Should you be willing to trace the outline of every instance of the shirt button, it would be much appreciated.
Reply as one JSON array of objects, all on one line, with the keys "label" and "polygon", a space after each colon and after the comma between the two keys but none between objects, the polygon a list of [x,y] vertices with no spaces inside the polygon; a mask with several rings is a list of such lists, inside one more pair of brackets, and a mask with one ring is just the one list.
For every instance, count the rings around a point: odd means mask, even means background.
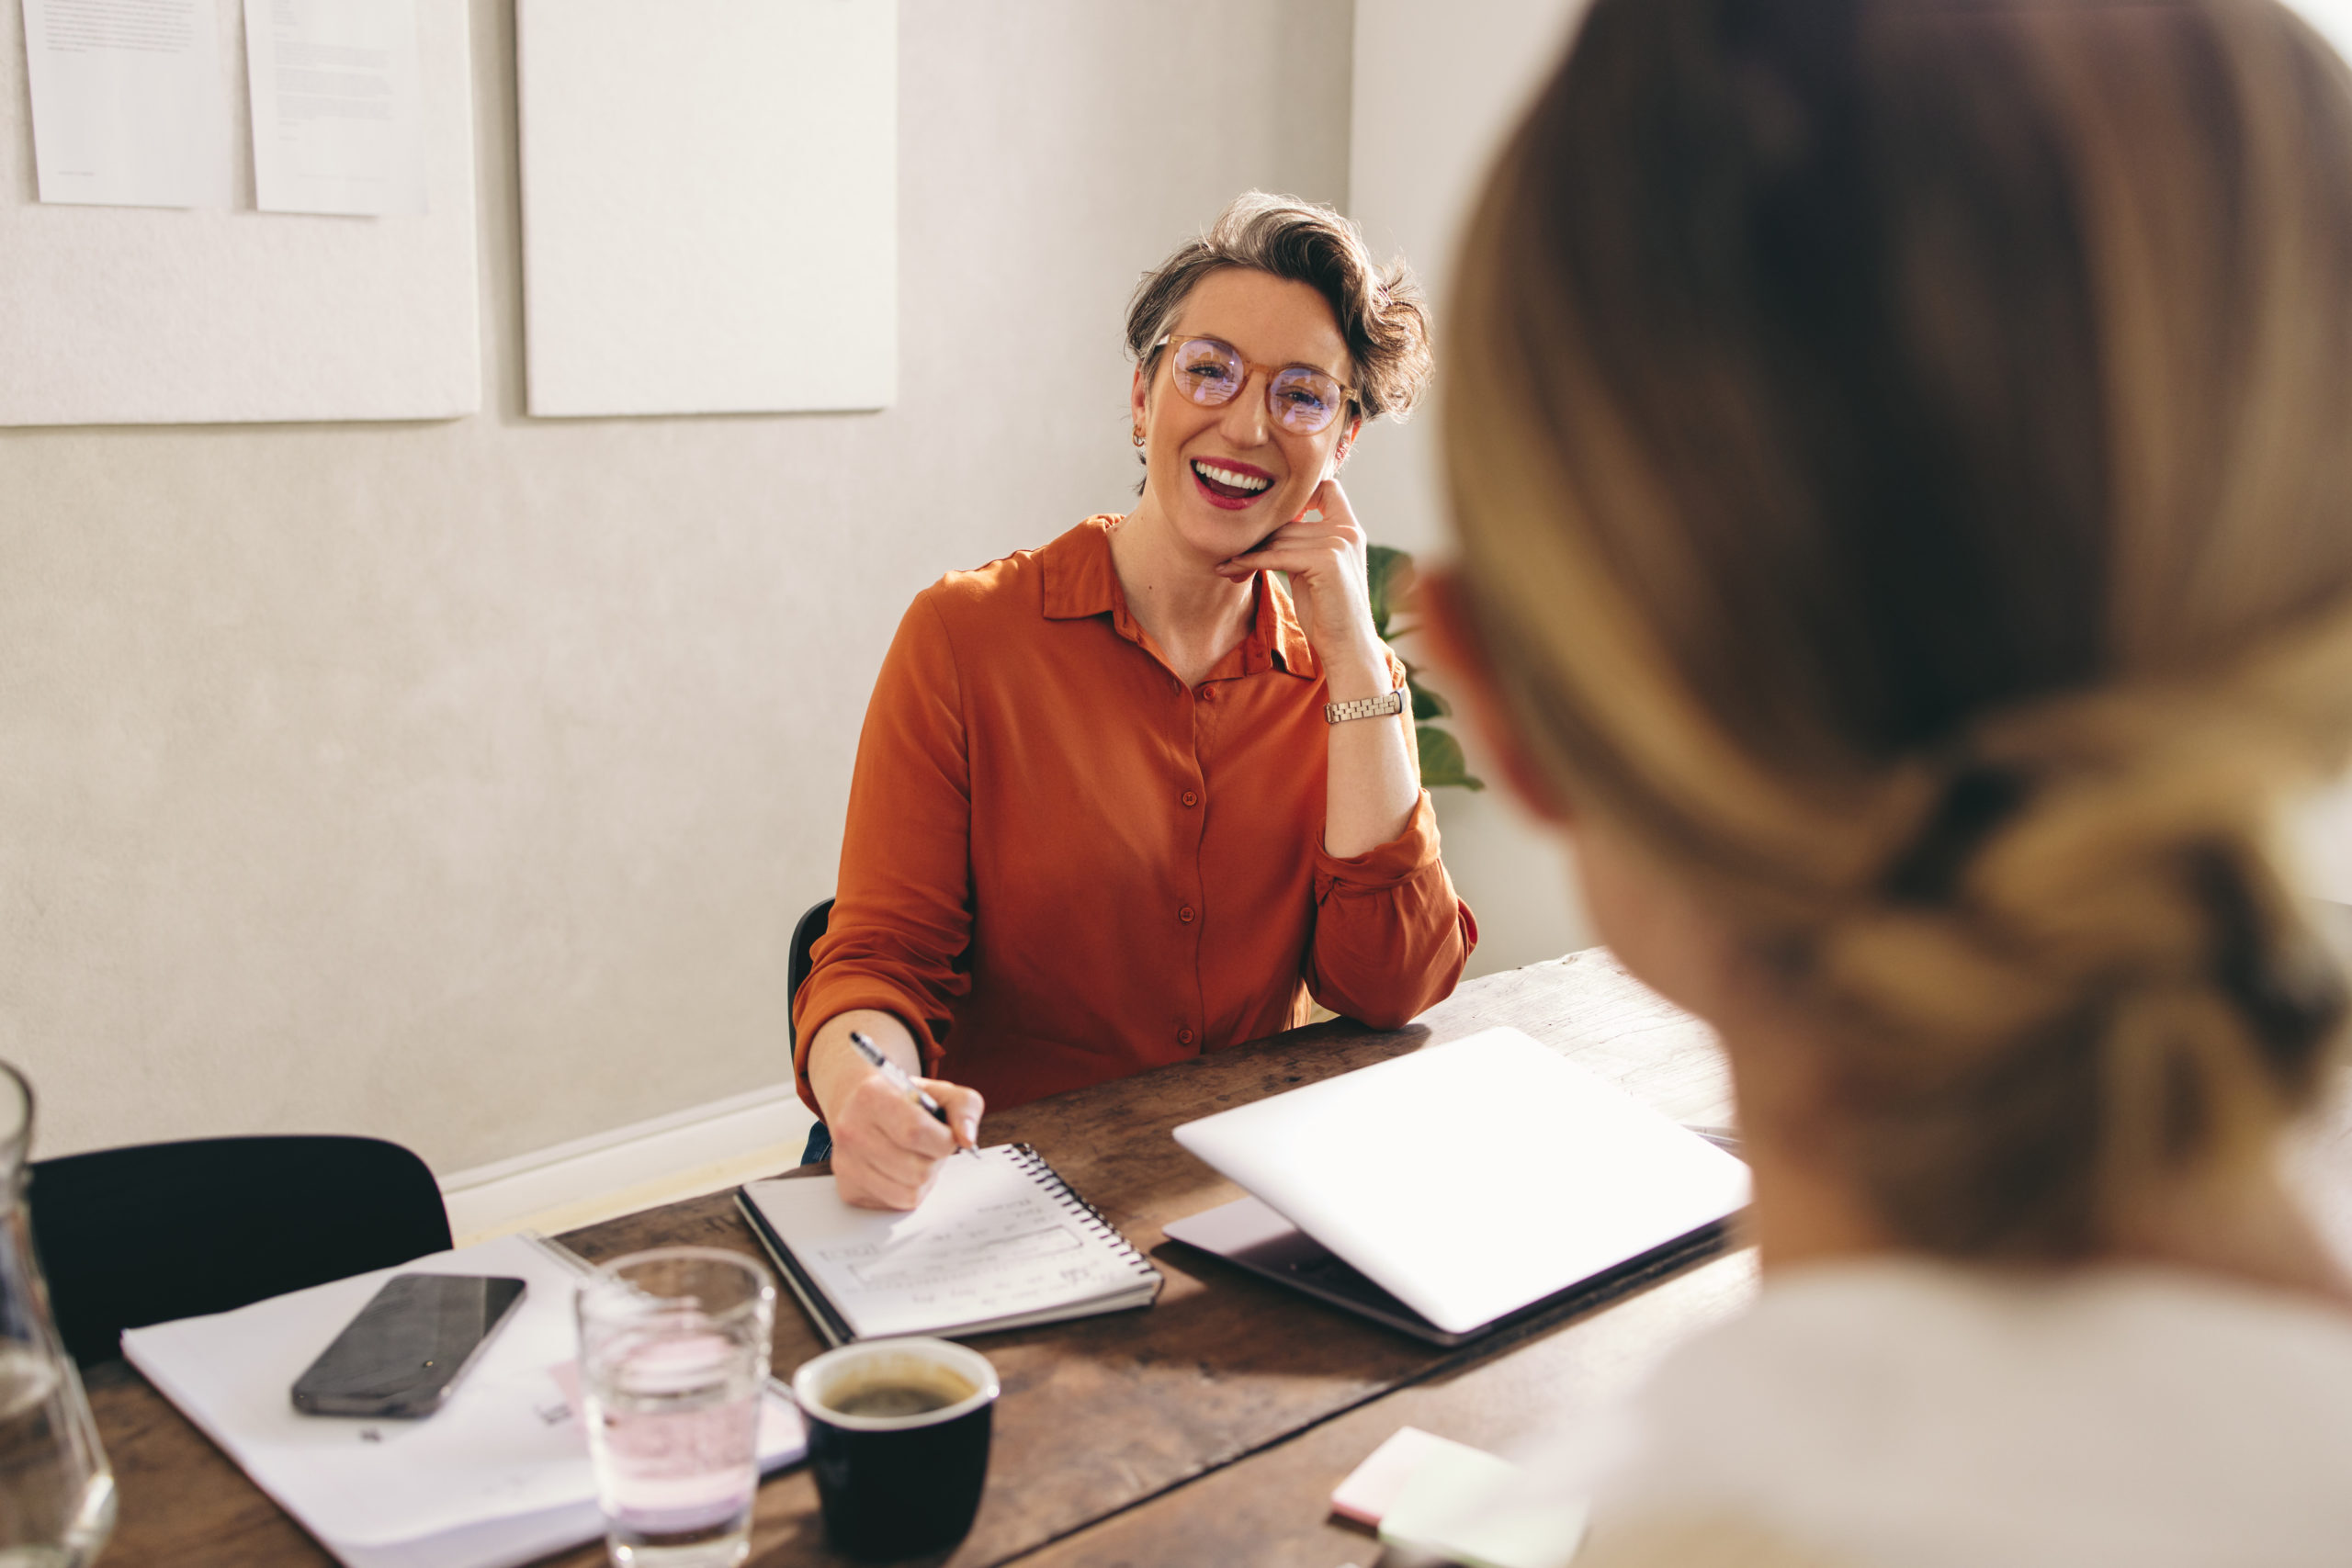
[{"label": "shirt button", "polygon": [[1194,1033],[1188,1026],[1178,1030],[1178,1037],[1180,1043],[1186,1045],[1193,1044],[1194,1038]]},{"label": "shirt button", "polygon": [[1212,700],[1214,695],[1214,686],[1204,684],[1196,689],[1196,695],[1198,699],[1204,702]]},{"label": "shirt button", "polygon": [[1194,920],[1195,913],[1191,906],[1182,906],[1179,911],[1179,919],[1181,922],[1189,924]]},{"label": "shirt button", "polygon": [[1198,803],[1198,796],[1196,793],[1189,790],[1182,793],[1181,799],[1183,806],[1187,807],[1196,807]]}]

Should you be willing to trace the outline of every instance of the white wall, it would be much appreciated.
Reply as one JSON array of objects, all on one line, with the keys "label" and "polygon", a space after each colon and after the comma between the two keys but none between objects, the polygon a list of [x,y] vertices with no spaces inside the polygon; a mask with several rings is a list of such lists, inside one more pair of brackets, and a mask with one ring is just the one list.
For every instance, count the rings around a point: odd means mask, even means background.
[{"label": "white wall", "polygon": [[486,409],[482,417],[435,424],[0,431],[0,1055],[26,1067],[41,1095],[40,1153],[231,1131],[366,1131],[401,1139],[446,1172],[775,1084],[785,1072],[785,941],[802,907],[831,891],[854,740],[874,671],[909,595],[941,571],[1036,543],[1131,497],[1121,310],[1138,273],[1250,184],[1345,201],[1351,11],[1344,0],[902,0],[902,400],[883,414],[534,423],[522,416],[511,3],[472,6]]},{"label": "white wall", "polygon": [[[1491,0],[1437,11],[1414,0],[1355,0],[1355,80],[1350,149],[1351,209],[1379,255],[1405,254],[1434,299],[1442,360],[1445,296],[1459,229],[1488,158],[1565,49],[1576,8],[1573,0]],[[1490,785],[1480,795],[1450,789],[1435,792],[1447,865],[1483,928],[1471,974],[1512,967],[1590,944],[1589,930],[1574,898],[1562,850],[1514,800],[1464,725],[1456,724],[1473,767]],[[1427,406],[1403,425],[1375,430],[1351,461],[1345,477],[1351,500],[1375,540],[1437,556],[1447,548],[1436,446],[1438,413]]]}]

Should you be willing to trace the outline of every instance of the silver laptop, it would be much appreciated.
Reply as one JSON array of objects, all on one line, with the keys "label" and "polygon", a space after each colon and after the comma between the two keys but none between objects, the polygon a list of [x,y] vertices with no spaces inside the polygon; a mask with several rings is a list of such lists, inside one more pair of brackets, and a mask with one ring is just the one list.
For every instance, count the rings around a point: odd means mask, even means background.
[{"label": "silver laptop", "polygon": [[1726,1224],[1749,1201],[1747,1168],[1737,1159],[1517,1031],[1503,1027],[1433,1047],[1177,1127],[1178,1142],[1252,1195],[1166,1226],[1168,1235],[1427,1339],[1450,1345],[1573,1300],[1610,1296],[1720,1247]]}]

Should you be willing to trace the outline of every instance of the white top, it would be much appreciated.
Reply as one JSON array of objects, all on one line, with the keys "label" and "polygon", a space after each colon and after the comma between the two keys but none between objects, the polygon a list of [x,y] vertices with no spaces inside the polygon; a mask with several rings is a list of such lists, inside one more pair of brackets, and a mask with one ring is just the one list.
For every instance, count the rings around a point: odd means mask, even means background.
[{"label": "white top", "polygon": [[1598,1519],[1732,1517],[1840,1568],[2072,1568],[2111,1563],[2139,1568],[2261,1568],[2352,1564],[2352,1314],[2309,1299],[2165,1269],[2110,1267],[2035,1282],[1918,1260],[1807,1267],[1772,1280],[1751,1312],[1672,1353],[1606,1438],[1555,1457],[1546,1482],[1595,1491]]}]

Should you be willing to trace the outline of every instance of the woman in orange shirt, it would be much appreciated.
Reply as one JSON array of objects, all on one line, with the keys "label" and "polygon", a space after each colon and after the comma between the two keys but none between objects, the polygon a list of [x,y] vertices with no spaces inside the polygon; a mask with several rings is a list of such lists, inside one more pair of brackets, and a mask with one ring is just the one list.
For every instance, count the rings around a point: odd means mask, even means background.
[{"label": "woman in orange shirt", "polygon": [[[1442,863],[1398,664],[1374,632],[1365,584],[1365,539],[1333,474],[1367,421],[1408,408],[1428,374],[1425,316],[1400,267],[1383,276],[1351,223],[1329,209],[1251,192],[1145,281],[1129,310],[1134,437],[1147,473],[1138,505],[1125,516],[1093,516],[1046,547],[946,577],[918,596],[900,626],[870,701],[853,783],[835,909],[795,1004],[800,1093],[828,1125],[842,1195],[868,1206],[912,1207],[954,1147],[975,1140],[984,1101],[1008,1106],[1254,1039],[1306,1021],[1311,998],[1377,1028],[1398,1025],[1451,992],[1476,935]],[[913,1108],[851,1045],[854,1030],[924,1082],[947,1110],[955,1135]]]}]

